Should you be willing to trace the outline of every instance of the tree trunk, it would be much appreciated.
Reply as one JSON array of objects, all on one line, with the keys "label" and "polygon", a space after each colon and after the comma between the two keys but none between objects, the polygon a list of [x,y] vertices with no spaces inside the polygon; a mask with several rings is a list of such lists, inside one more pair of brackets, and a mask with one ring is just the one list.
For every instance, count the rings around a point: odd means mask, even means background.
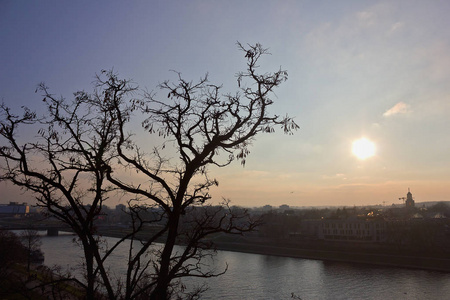
[{"label": "tree trunk", "polygon": [[168,288],[171,281],[169,277],[170,268],[171,256],[174,246],[176,242],[176,238],[178,233],[179,215],[179,208],[174,208],[174,209],[168,221],[170,225],[169,226],[168,235],[161,257],[160,270],[158,275],[157,284],[150,296],[150,300],[164,300],[168,299]]},{"label": "tree trunk", "polygon": [[85,245],[84,252],[85,252],[86,270],[86,278],[87,282],[86,295],[86,299],[89,300],[95,300],[95,296],[94,292],[95,288],[94,286],[95,282],[95,278],[93,270],[93,257],[92,252],[89,248],[89,245]]}]

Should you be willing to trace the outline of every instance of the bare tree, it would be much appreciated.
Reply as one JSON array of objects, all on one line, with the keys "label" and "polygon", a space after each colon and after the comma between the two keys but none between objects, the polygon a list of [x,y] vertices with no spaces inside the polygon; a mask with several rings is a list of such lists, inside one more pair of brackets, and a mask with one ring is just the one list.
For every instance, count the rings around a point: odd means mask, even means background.
[{"label": "bare tree", "polygon": [[[235,160],[245,163],[251,143],[257,134],[273,132],[277,125],[289,134],[299,126],[289,117],[282,118],[269,114],[268,109],[273,103],[271,99],[275,88],[287,79],[287,72],[281,69],[273,73],[258,74],[258,63],[262,56],[268,53],[260,44],[245,46],[238,43],[239,49],[243,51],[247,60],[247,70],[237,74],[238,92],[234,94],[222,94],[220,85],[210,84],[206,75],[197,82],[185,81],[178,72],[178,81],[174,83],[165,80],[159,87],[167,93],[167,99],[163,100],[150,93],[143,99],[133,101],[131,109],[141,111],[147,118],[142,124],[149,134],[156,134],[165,138],[166,142],[159,147],[154,148],[151,156],[144,156],[142,151],[134,144],[124,130],[127,117],[120,114],[123,109],[119,101],[112,100],[117,118],[120,135],[117,145],[117,153],[122,165],[141,173],[146,177],[146,185],[137,185],[114,176],[112,167],[107,174],[109,180],[121,189],[138,196],[140,200],[154,203],[163,213],[165,220],[164,227],[154,237],[163,237],[164,245],[158,254],[158,259],[153,266],[156,277],[144,288],[151,291],[151,299],[165,299],[170,296],[171,286],[175,279],[186,276],[196,276],[207,277],[216,275],[199,268],[200,263],[193,264],[188,262],[195,260],[200,262],[204,253],[201,249],[210,248],[203,242],[207,236],[220,232],[238,234],[255,229],[257,222],[253,220],[246,210],[234,211],[226,205],[215,207],[207,205],[210,198],[209,189],[218,184],[217,180],[210,178],[207,171],[209,166],[225,167]],[[166,158],[163,151],[166,146],[175,147],[179,158]],[[185,247],[181,253],[174,252],[175,243],[182,242]],[[154,240],[149,240],[143,245],[143,249],[147,249]]]},{"label": "bare tree", "polygon": [[[34,192],[38,205],[46,208],[49,214],[69,225],[78,237],[84,253],[84,262],[86,282],[73,279],[85,289],[87,299],[94,299],[99,277],[110,299],[116,296],[104,265],[105,255],[101,254],[100,240],[96,233],[94,222],[101,210],[110,188],[106,185],[105,163],[108,159],[116,131],[110,108],[97,93],[90,95],[84,92],[75,92],[75,99],[70,103],[49,93],[48,89],[44,84],[40,84],[38,90],[45,94],[43,101],[48,110],[44,117],[40,117],[25,107],[22,115],[14,115],[6,105],[0,105],[1,120],[0,125],[0,134],[2,138],[2,145],[0,149],[0,156],[3,160],[1,179],[10,181],[23,188]],[[19,134],[22,127],[28,130],[38,128],[37,136],[31,142],[20,139]],[[125,91],[132,91],[133,87],[127,86]]]},{"label": "bare tree", "polygon": [[[109,298],[140,299],[165,299],[179,297],[197,298],[205,287],[201,286],[190,293],[186,292],[181,279],[188,276],[205,278],[221,275],[225,270],[214,270],[204,264],[205,258],[214,254],[214,248],[208,237],[221,233],[238,234],[253,230],[259,223],[244,209],[229,207],[227,199],[220,205],[211,205],[209,189],[219,184],[208,172],[210,166],[224,167],[236,160],[244,165],[251,144],[258,133],[272,133],[277,125],[290,134],[299,127],[289,116],[281,117],[269,114],[274,89],[287,79],[287,72],[280,69],[272,73],[258,73],[258,62],[268,51],[258,44],[245,46],[238,43],[238,47],[244,54],[247,64],[246,71],[237,74],[238,92],[223,95],[221,86],[209,83],[207,75],[196,83],[187,81],[178,73],[178,82],[165,81],[159,87],[168,94],[166,99],[159,99],[156,94],[146,92],[143,98],[133,98],[136,88],[128,80],[120,79],[113,71],[105,71],[97,77],[95,94],[77,92],[71,104],[50,94],[45,84],[40,86],[49,113],[41,119],[26,108],[22,116],[12,114],[7,106],[1,105],[0,135],[8,143],[0,148],[0,155],[3,159],[2,178],[36,193],[39,204],[46,207],[50,213],[71,226],[81,242],[84,251],[87,280],[84,286],[88,300],[96,297],[96,284],[100,281]],[[126,278],[115,291],[104,263],[118,244],[102,252],[95,228],[95,220],[112,190],[120,190],[133,197],[129,202],[129,211],[133,229],[117,243],[128,241],[130,245]],[[147,142],[149,148],[141,149],[128,131],[131,114],[142,114],[144,118],[143,127],[149,135]],[[17,134],[17,126],[43,124],[35,143],[20,143]],[[121,175],[124,170],[136,171],[144,178],[140,183]],[[149,237],[138,239],[138,234],[150,223],[158,225]],[[155,135],[165,138],[161,145],[154,144]],[[158,241],[164,244],[159,247],[154,244]],[[166,152],[170,148],[177,154]],[[181,248],[175,249],[177,243]]]}]

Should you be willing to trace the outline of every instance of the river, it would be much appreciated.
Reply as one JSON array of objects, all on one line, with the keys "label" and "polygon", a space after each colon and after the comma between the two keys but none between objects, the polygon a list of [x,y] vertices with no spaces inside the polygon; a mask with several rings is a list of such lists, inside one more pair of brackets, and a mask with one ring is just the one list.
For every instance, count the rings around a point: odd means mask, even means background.
[{"label": "river", "polygon": [[[220,277],[186,282],[188,287],[197,284],[207,283],[210,289],[203,294],[202,299],[290,299],[292,292],[303,300],[312,299],[448,299],[450,292],[450,273],[391,267],[383,267],[361,264],[334,262],[243,253],[224,251],[219,251],[215,260],[215,266],[219,269],[224,268],[228,263],[228,271]],[[61,235],[57,237],[43,236],[41,248],[45,255],[45,266],[60,265],[63,269],[75,267],[81,260],[81,249],[72,241],[75,236],[67,235]],[[120,249],[111,259],[111,269],[118,274],[124,274],[126,251],[125,247]],[[115,238],[106,238],[112,243]]]}]

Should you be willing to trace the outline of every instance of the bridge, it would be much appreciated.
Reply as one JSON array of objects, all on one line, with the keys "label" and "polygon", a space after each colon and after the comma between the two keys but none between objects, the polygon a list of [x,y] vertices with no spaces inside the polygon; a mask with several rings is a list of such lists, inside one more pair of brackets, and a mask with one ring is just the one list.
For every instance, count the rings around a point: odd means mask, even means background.
[{"label": "bridge", "polygon": [[58,236],[60,231],[72,232],[73,231],[68,225],[60,223],[56,224],[49,223],[49,224],[44,223],[40,224],[32,223],[33,224],[28,224],[12,222],[0,222],[0,230],[28,230],[47,231],[47,235],[50,236]]}]

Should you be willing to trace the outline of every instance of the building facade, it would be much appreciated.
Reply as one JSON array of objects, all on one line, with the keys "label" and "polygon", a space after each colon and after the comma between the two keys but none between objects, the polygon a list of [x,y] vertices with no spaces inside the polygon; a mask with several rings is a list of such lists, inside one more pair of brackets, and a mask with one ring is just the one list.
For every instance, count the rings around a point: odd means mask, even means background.
[{"label": "building facade", "polygon": [[30,208],[27,203],[10,202],[9,204],[5,205],[0,205],[0,216],[7,217],[19,217],[24,216],[30,213]]},{"label": "building facade", "polygon": [[319,240],[336,241],[374,242],[382,242],[386,240],[386,221],[379,218],[363,218],[352,217],[345,219],[332,219],[306,220],[302,221],[302,235],[308,237]]}]

